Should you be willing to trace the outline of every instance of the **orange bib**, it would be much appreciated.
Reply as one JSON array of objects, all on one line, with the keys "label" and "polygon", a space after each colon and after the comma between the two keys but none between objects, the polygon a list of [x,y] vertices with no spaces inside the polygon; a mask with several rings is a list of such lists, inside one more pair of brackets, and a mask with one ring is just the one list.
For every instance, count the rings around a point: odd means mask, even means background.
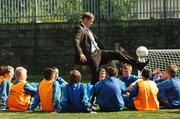
[{"label": "orange bib", "polygon": [[139,89],[138,94],[135,98],[134,103],[136,109],[139,110],[158,110],[159,108],[159,103],[157,99],[158,90],[157,86],[154,82],[149,80],[145,81],[142,80],[142,81],[137,82],[138,88]]},{"label": "orange bib", "polygon": [[52,102],[53,90],[53,80],[44,80],[40,83],[38,91],[39,93],[40,100],[42,107],[42,111],[48,112],[52,112],[54,111],[53,100]]},{"label": "orange bib", "polygon": [[30,103],[30,94],[25,93],[24,88],[24,87],[26,83],[26,81],[20,81],[20,82],[16,84],[12,84],[11,87],[9,95],[6,103],[7,103],[8,108],[9,106],[9,110],[14,111],[24,111],[28,110],[28,107]]}]

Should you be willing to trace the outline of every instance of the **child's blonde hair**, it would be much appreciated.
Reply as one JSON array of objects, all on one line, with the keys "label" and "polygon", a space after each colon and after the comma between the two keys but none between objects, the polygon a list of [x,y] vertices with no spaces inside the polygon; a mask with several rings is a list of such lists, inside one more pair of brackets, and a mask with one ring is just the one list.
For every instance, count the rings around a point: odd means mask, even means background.
[{"label": "child's blonde hair", "polygon": [[70,81],[69,82],[70,84],[77,83],[81,82],[81,73],[77,70],[74,70],[70,71],[69,79]]},{"label": "child's blonde hair", "polygon": [[168,74],[172,77],[177,75],[178,71],[178,67],[175,65],[170,65],[168,66],[167,66],[166,70]]}]

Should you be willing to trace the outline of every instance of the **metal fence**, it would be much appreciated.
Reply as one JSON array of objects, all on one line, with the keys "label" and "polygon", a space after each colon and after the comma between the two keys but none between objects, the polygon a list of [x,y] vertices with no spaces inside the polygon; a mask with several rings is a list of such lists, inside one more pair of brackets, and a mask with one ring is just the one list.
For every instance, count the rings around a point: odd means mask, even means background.
[{"label": "metal fence", "polygon": [[15,23],[48,22],[69,22],[80,21],[81,17],[81,14],[85,11],[89,11],[93,13],[96,17],[97,20],[106,21],[130,20],[145,19],[161,19],[176,18],[180,18],[180,0],[0,0],[0,23]]}]

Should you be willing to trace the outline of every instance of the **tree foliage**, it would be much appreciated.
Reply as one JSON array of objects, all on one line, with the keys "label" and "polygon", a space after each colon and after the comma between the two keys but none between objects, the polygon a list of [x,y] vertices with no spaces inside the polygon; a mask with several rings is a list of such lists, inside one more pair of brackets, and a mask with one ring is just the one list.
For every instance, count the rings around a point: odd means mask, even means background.
[{"label": "tree foliage", "polygon": [[135,0],[1,0],[0,9],[1,22],[7,23],[26,22],[59,22],[57,21],[64,22],[73,22],[80,21],[82,13],[85,11],[89,11],[93,13],[96,17],[98,20],[102,20],[106,21],[111,20],[123,20],[130,19],[134,17],[135,5]]}]

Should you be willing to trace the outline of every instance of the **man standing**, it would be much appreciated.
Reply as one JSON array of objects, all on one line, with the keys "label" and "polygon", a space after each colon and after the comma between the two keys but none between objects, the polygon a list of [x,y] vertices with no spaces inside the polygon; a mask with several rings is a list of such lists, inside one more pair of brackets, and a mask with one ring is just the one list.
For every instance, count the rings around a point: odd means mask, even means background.
[{"label": "man standing", "polygon": [[82,16],[82,23],[78,26],[75,27],[75,32],[73,40],[73,44],[75,49],[75,63],[81,64],[85,64],[89,66],[92,78],[91,83],[91,84],[95,84],[98,80],[98,72],[100,64],[105,63],[109,60],[119,60],[126,63],[130,64],[140,70],[141,70],[147,65],[148,61],[144,63],[141,63],[136,60],[128,55],[120,51],[108,50],[104,50],[104,48],[100,41],[98,41],[98,39],[89,28],[91,25],[92,27],[95,18],[93,14],[89,12],[85,12]]}]

